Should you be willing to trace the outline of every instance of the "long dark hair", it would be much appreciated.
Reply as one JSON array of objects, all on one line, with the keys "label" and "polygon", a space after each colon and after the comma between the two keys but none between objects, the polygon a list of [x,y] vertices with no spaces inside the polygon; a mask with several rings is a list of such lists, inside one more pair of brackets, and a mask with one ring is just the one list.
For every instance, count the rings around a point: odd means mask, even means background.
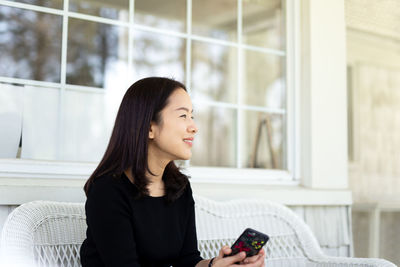
[{"label": "long dark hair", "polygon": [[[88,196],[89,188],[96,178],[103,175],[112,175],[119,178],[126,169],[131,168],[134,179],[134,183],[139,190],[138,198],[150,194],[147,188],[148,180],[145,176],[145,170],[152,174],[149,169],[147,160],[148,152],[148,136],[151,122],[158,124],[162,123],[161,111],[167,104],[168,98],[176,89],[181,88],[186,91],[186,87],[181,83],[171,79],[160,77],[149,77],[140,80],[131,85],[124,96],[118,111],[110,140],[104,155],[98,166],[84,185],[84,189],[86,196]],[[188,182],[188,177],[182,173],[172,160],[165,168],[162,178],[164,182],[167,202],[171,202],[178,198],[182,193]]]}]

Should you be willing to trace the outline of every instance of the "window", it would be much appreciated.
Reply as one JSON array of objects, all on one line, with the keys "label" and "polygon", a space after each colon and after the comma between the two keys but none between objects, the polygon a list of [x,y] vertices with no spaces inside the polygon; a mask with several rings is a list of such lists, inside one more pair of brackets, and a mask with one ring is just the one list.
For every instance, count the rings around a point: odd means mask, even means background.
[{"label": "window", "polygon": [[0,132],[0,143],[7,147],[0,156],[6,158],[96,163],[102,156],[110,136],[116,113],[124,92],[134,81],[147,76],[162,76],[174,78],[185,83],[192,97],[196,118],[200,131],[194,144],[192,161],[182,163],[188,166],[241,173],[254,171],[261,178],[293,181],[293,138],[294,130],[290,112],[293,95],[290,88],[291,58],[287,39],[291,37],[288,30],[292,14],[291,0],[172,0],[168,1],[140,0],[97,1],[66,0],[48,1],[26,0],[0,2],[0,118],[1,128],[6,129]]}]

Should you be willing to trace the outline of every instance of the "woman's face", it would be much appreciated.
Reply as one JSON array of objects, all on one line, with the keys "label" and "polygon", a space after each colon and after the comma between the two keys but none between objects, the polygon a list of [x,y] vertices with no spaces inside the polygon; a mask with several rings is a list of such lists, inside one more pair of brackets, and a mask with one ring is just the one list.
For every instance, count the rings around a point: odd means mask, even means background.
[{"label": "woman's face", "polygon": [[161,121],[158,125],[152,122],[149,134],[149,148],[159,159],[174,160],[189,160],[192,154],[191,150],[194,137],[198,130],[193,118],[192,102],[187,92],[181,88],[177,88],[169,97],[167,106],[161,111]]}]

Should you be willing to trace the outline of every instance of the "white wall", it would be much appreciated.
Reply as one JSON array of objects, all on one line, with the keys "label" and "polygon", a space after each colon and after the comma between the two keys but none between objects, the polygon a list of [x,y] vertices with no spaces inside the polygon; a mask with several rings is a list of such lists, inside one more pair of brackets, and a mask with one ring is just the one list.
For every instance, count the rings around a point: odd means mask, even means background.
[{"label": "white wall", "polygon": [[[386,17],[381,23],[375,18],[370,19],[366,15],[355,13],[358,1],[349,1],[347,9],[352,12],[347,14],[348,25],[347,36],[347,63],[352,69],[352,104],[353,108],[351,116],[353,121],[352,130],[352,139],[353,157],[349,171],[349,179],[355,202],[373,202],[377,201],[400,202],[400,72],[400,32],[390,34],[390,29],[383,28],[386,21]],[[385,5],[381,5],[380,11],[384,13],[390,18],[391,11]],[[372,26],[376,24],[382,25],[382,31]],[[361,20],[363,17],[365,25]],[[400,19],[396,19],[398,24]],[[368,25],[372,21],[373,25]],[[373,13],[370,6],[369,10]],[[365,23],[370,29],[366,28]]]},{"label": "white wall", "polygon": [[400,212],[400,83],[400,33],[398,29],[400,21],[399,15],[400,5],[399,1],[347,0],[345,5],[347,30],[347,63],[351,70],[349,93],[351,102],[350,119],[351,123],[350,132],[350,147],[351,153],[349,173],[349,183],[352,191],[355,204],[353,211],[354,247],[356,257],[382,257],[392,261],[396,264],[400,264],[399,246],[400,240],[399,216]]}]

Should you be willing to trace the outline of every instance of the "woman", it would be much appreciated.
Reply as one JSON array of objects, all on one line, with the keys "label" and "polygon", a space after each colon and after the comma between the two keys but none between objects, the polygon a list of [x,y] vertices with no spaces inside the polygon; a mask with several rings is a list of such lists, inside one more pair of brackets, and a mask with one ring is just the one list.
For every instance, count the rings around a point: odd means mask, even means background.
[{"label": "woman", "polygon": [[224,258],[222,255],[232,253],[229,247],[221,248],[219,255],[212,260],[203,260],[197,248],[194,208],[194,203],[188,177],[180,172],[172,160],[188,160],[191,156],[191,149],[194,136],[198,130],[192,116],[192,103],[184,85],[171,79],[156,77],[150,77],[138,81],[129,88],[122,100],[108,146],[102,160],[84,186],[87,199],[85,206],[88,227],[87,237],[83,243],[80,252],[82,266],[113,266],[118,267],[131,266],[230,266],[236,262],[247,263],[247,267],[262,266],[265,254],[263,250],[257,255],[245,259],[244,253]]}]

